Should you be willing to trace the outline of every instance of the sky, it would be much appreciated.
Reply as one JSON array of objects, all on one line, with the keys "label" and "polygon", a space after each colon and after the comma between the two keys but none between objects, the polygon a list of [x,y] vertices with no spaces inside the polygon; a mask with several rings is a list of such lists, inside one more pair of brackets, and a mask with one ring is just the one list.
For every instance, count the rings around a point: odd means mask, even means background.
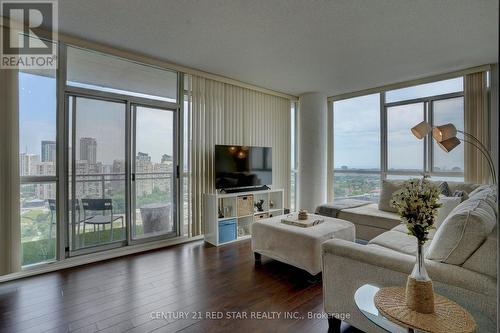
[{"label": "sky", "polygon": [[[368,169],[380,169],[380,94],[368,95],[334,102],[334,168],[345,166],[349,168]],[[388,108],[388,169],[422,169],[423,161],[423,142],[415,138],[410,131],[411,127],[424,120],[422,103]],[[392,102],[459,91],[463,89],[462,77],[443,81],[395,90],[386,93],[386,102]],[[463,108],[463,100],[459,98],[435,103],[435,124],[454,123],[458,129],[463,129],[463,117],[460,113]],[[435,166],[450,169],[455,166],[463,167],[463,144],[448,154],[436,146],[434,150]]]},{"label": "sky", "polygon": [[[54,78],[24,73],[20,73],[20,152],[41,155],[41,140],[56,140],[56,84]],[[77,141],[76,153],[78,159],[79,151],[79,138],[84,137],[97,138],[97,160],[106,164],[112,164],[114,159],[125,160],[125,104],[82,98],[77,98]],[[141,151],[150,154],[152,161],[160,163],[162,154],[173,155],[173,117],[172,112],[138,107],[137,126],[137,152]]]},{"label": "sky", "polygon": [[[380,169],[380,136],[379,93],[335,102],[334,107],[334,163],[336,169],[345,166],[351,168]],[[20,73],[20,151],[40,155],[41,140],[55,140],[56,132],[56,80],[52,77]],[[124,104],[79,98],[77,105],[77,143],[80,137],[93,137],[97,139],[97,160],[112,165],[113,159],[125,159],[125,108]],[[389,168],[402,169],[421,169],[423,154],[423,141],[418,141],[410,132],[410,128],[423,120],[423,113],[421,104],[388,108],[388,137],[388,158]],[[162,154],[173,155],[173,122],[172,113],[159,110],[139,109],[137,125],[137,151],[148,153],[154,162],[160,162]],[[385,95],[388,102],[458,91],[462,90],[462,79],[459,78],[390,91]],[[457,110],[463,109],[463,101],[458,99],[436,103],[436,124],[451,122],[459,128],[463,128],[463,117],[457,117]],[[447,155],[436,147],[435,152],[436,165],[448,169],[463,164],[463,144]]]},{"label": "sky", "polygon": [[20,152],[26,152],[32,154],[41,154],[41,140],[50,140],[55,141],[56,135],[56,81],[54,78],[37,75],[26,74],[21,72],[19,76],[19,84],[20,132]]}]

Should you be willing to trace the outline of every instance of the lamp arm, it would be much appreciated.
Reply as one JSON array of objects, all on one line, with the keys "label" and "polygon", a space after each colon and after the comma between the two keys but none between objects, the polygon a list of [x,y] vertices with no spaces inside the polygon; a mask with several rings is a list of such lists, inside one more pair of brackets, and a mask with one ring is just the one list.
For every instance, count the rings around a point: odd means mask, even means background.
[{"label": "lamp arm", "polygon": [[488,150],[485,149],[484,145],[480,144],[479,146],[475,141],[470,141],[464,138],[465,139],[458,139],[466,143],[470,144],[479,150],[487,160],[491,175],[493,179],[493,184],[496,185],[496,174],[493,162],[490,154]]},{"label": "lamp arm", "polygon": [[481,146],[483,150],[489,153],[489,149],[478,139],[473,135],[464,131],[460,130],[457,130],[457,132],[463,134],[465,139],[465,137],[467,137],[471,139],[477,143],[477,144]]}]

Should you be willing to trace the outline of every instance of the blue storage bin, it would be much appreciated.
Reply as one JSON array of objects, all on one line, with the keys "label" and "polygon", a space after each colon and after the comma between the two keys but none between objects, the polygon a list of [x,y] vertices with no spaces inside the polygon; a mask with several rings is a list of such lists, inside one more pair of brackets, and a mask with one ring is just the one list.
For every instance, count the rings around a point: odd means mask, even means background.
[{"label": "blue storage bin", "polygon": [[237,238],[237,234],[236,219],[231,219],[227,220],[221,221],[219,223],[219,237],[218,241],[219,243],[223,243],[231,241],[236,239]]}]

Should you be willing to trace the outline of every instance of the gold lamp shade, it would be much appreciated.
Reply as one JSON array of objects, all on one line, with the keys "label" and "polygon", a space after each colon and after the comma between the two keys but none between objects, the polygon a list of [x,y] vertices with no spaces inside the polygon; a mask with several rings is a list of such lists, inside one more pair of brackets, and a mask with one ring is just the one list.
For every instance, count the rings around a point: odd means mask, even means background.
[{"label": "gold lamp shade", "polygon": [[449,138],[440,142],[437,142],[440,147],[446,152],[448,153],[460,144],[460,140],[456,137],[453,137]]},{"label": "gold lamp shade", "polygon": [[447,140],[451,138],[456,138],[457,131],[456,127],[453,124],[449,123],[444,125],[434,127],[432,130],[433,134],[432,134],[434,139],[438,142],[446,141]]},{"label": "gold lamp shade", "polygon": [[411,131],[414,135],[416,137],[419,139],[423,139],[432,129],[432,128],[427,122],[423,121],[412,128],[411,127]]}]

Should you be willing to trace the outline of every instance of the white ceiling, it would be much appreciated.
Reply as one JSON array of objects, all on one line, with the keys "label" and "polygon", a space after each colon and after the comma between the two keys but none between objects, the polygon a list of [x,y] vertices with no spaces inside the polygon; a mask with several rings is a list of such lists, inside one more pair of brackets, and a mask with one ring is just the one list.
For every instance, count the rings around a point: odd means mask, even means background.
[{"label": "white ceiling", "polygon": [[296,95],[307,92],[323,92],[332,95],[418,78],[498,61],[498,22],[499,2],[495,0],[322,0],[144,0],[59,0],[60,31],[65,33],[128,50],[136,51],[168,61],[225,76],[271,89]]}]

